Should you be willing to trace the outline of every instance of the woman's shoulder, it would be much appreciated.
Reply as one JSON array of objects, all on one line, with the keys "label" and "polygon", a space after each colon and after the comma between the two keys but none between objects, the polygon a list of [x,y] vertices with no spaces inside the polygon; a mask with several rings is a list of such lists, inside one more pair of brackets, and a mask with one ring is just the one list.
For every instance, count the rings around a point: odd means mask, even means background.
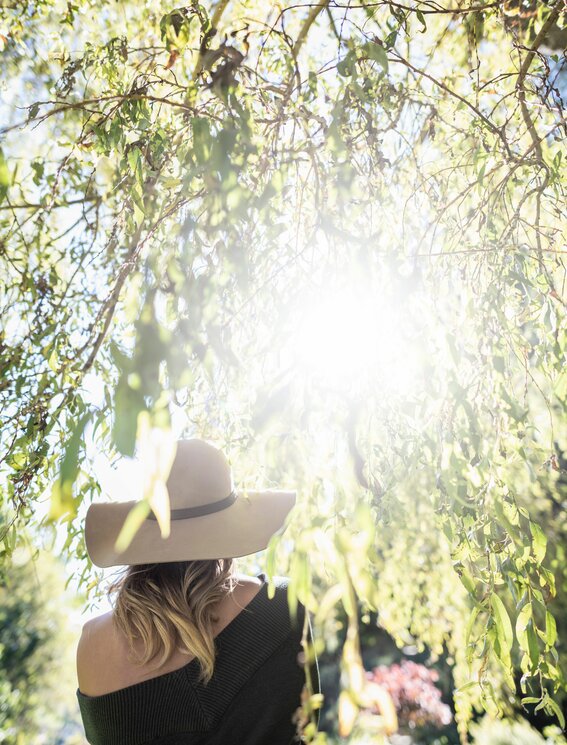
[{"label": "woman's shoulder", "polygon": [[284,576],[274,576],[270,578],[264,573],[260,573],[258,576],[238,575],[234,578],[237,580],[232,596],[239,603],[245,604],[261,593],[271,599],[275,594],[281,602],[285,602],[288,596],[289,578]]},{"label": "woman's shoulder", "polygon": [[76,650],[76,664],[79,687],[81,691],[93,690],[93,684],[102,669],[109,674],[113,673],[114,664],[118,657],[120,650],[119,638],[113,626],[112,610],[86,621],[83,626]]},{"label": "woman's shoulder", "polygon": [[260,587],[263,585],[263,581],[264,575],[254,576],[247,575],[243,574],[238,574],[233,577],[236,581],[236,589],[240,588],[243,590],[249,589],[251,590],[256,587]]},{"label": "woman's shoulder", "polygon": [[105,647],[113,635],[112,632],[112,611],[107,612],[89,619],[83,624],[77,648],[77,657],[82,656],[88,650],[92,650],[99,646]]},{"label": "woman's shoulder", "polygon": [[[113,610],[85,621],[76,650],[76,661],[79,689],[84,692],[90,691],[95,696],[118,685],[117,681],[124,685],[139,682],[152,672],[145,666],[132,666],[129,661],[129,648],[127,640],[114,621]],[[233,590],[217,607],[212,632],[216,636],[247,608],[257,595],[265,588],[266,580],[265,574],[258,577],[238,574]],[[168,671],[186,663],[189,657],[176,651],[160,672]]]},{"label": "woman's shoulder", "polygon": [[110,610],[106,612],[86,620],[82,627],[78,645],[78,652],[91,651],[98,652],[100,648],[107,649],[109,644],[115,645],[119,643],[119,635],[113,620],[113,611]]}]

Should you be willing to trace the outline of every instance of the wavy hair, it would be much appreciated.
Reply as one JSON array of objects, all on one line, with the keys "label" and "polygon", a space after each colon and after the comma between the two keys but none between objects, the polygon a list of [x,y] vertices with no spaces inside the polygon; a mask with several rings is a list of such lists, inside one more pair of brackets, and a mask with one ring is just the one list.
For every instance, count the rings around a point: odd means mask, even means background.
[{"label": "wavy hair", "polygon": [[[199,661],[201,669],[200,678],[206,684],[212,677],[215,659],[215,645],[213,635],[213,625],[216,620],[215,609],[217,603],[233,590],[236,583],[234,576],[234,563],[232,559],[220,559],[147,564],[129,566],[123,575],[108,588],[108,596],[116,595],[113,605],[113,618],[116,625],[125,634],[131,653],[131,661],[143,665],[159,657],[156,667],[163,666],[176,650],[192,655]],[[136,654],[135,643],[142,640],[143,652]]]}]

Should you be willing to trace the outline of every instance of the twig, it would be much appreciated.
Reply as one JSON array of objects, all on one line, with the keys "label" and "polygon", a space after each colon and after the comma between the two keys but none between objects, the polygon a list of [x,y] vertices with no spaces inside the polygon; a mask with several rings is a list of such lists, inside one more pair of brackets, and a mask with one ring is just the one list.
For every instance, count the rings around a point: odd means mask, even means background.
[{"label": "twig", "polygon": [[416,67],[398,53],[396,58],[390,58],[390,62],[400,63],[405,65],[410,69],[419,75],[424,77],[432,82],[438,87],[464,104],[473,111],[502,142],[504,146],[506,153],[510,160],[516,160],[507,140],[501,129],[495,125],[476,107],[465,98],[442,82],[426,72]]},{"label": "twig", "polygon": [[101,196],[95,196],[93,197],[84,197],[79,199],[71,200],[60,204],[50,205],[35,203],[31,203],[0,206],[0,211],[15,209],[48,209],[63,208],[74,205],[88,202],[99,203],[101,202]]}]

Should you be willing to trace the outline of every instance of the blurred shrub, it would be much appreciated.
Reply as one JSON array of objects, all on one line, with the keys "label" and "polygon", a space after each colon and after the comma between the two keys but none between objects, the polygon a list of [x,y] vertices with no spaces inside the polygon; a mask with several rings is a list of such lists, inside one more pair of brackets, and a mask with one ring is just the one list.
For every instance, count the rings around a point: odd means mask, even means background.
[{"label": "blurred shrub", "polygon": [[393,664],[389,666],[382,665],[377,667],[368,675],[370,679],[388,690],[393,700],[397,711],[400,728],[416,729],[426,726],[442,727],[450,723],[452,719],[451,708],[441,701],[441,692],[435,685],[439,678],[437,671],[429,669],[423,665],[404,659],[400,664]]},{"label": "blurred shrub", "polygon": [[72,718],[75,706],[75,681],[73,673],[75,640],[69,624],[69,614],[74,601],[65,589],[64,567],[48,552],[40,552],[34,560],[26,549],[18,549],[0,587],[0,742],[4,745],[41,745],[62,742],[58,734],[65,722]]}]

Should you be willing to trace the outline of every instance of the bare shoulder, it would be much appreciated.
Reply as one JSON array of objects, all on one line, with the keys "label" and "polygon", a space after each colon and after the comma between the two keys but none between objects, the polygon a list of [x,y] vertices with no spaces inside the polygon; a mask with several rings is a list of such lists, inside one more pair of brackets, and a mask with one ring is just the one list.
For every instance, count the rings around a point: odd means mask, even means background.
[{"label": "bare shoulder", "polygon": [[236,577],[237,583],[233,592],[235,599],[240,600],[238,599],[244,600],[249,599],[256,595],[263,583],[259,578],[245,575],[237,575]]},{"label": "bare shoulder", "polygon": [[217,607],[217,620],[215,626],[215,633],[217,633],[232,620],[239,612],[245,608],[248,604],[260,590],[262,586],[262,582],[257,578],[239,574],[235,576],[236,583],[231,592],[221,601]]},{"label": "bare shoulder", "polygon": [[240,574],[234,575],[239,585],[246,587],[258,587],[262,586],[262,581],[258,577]]},{"label": "bare shoulder", "polygon": [[109,634],[112,628],[112,610],[99,616],[90,619],[83,625],[79,641],[78,648],[83,652],[87,651],[103,637]]},{"label": "bare shoulder", "polygon": [[112,622],[112,611],[87,621],[83,626],[77,646],[76,656],[77,676],[80,690],[83,691],[91,687],[93,676],[98,668],[101,659],[108,658],[108,652],[115,638],[115,634]]}]

